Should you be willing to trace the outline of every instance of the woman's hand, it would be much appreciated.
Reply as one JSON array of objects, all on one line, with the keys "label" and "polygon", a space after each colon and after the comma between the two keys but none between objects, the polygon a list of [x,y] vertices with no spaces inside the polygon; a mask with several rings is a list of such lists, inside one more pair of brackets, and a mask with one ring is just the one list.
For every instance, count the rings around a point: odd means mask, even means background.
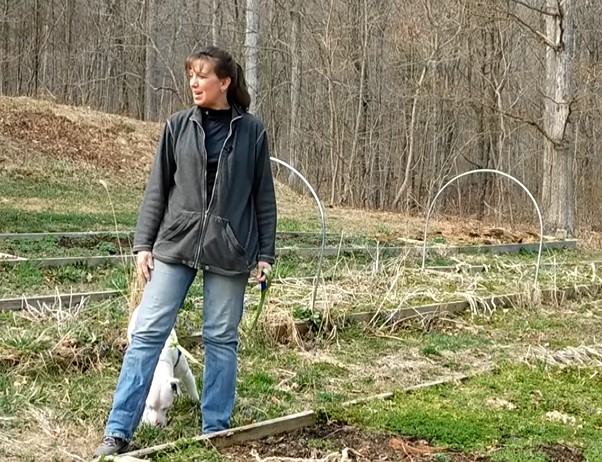
[{"label": "woman's hand", "polygon": [[149,251],[139,251],[137,254],[137,273],[140,278],[144,278],[146,282],[149,282],[151,277],[151,270],[154,269],[154,265],[152,253]]},{"label": "woman's hand", "polygon": [[264,274],[264,271],[270,272],[272,269],[272,265],[269,263],[263,261],[259,261],[257,265],[256,279],[260,282],[262,282],[266,281],[266,274]]}]

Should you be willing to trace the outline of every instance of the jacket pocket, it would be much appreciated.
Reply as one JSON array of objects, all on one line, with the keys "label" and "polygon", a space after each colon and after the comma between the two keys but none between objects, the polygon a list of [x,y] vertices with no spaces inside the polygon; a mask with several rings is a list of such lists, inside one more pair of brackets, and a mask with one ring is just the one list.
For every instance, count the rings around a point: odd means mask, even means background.
[{"label": "jacket pocket", "polygon": [[230,271],[238,271],[243,272],[248,269],[246,254],[245,250],[237,239],[228,221],[220,217],[209,215],[203,245],[201,262],[205,264]]},{"label": "jacket pocket", "polygon": [[192,218],[190,214],[180,213],[172,223],[166,227],[159,239],[167,241],[171,240],[179,234],[183,232],[186,228]]},{"label": "jacket pocket", "polygon": [[193,262],[198,244],[201,231],[203,213],[183,211],[178,214],[171,224],[168,224],[165,229],[160,233],[154,246],[153,251],[159,255],[183,262]]}]

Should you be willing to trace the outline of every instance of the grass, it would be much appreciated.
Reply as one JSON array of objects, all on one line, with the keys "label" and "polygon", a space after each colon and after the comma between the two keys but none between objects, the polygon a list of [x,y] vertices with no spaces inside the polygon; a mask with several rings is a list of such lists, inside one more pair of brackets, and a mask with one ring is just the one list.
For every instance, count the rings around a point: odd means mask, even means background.
[{"label": "grass", "polygon": [[[491,315],[465,315],[454,322],[438,321],[426,330],[419,324],[411,324],[394,331],[374,330],[355,324],[339,332],[336,341],[318,337],[305,344],[309,351],[261,341],[248,328],[253,311],[248,311],[243,321],[238,396],[233,425],[242,425],[307,409],[324,407],[331,409],[346,400],[397,389],[433,379],[487,368],[495,361],[514,361],[534,339],[522,336],[523,326],[531,321],[534,312],[518,309]],[[19,444],[33,437],[34,428],[46,435],[20,448],[22,460],[50,451],[60,461],[66,449],[83,457],[100,437],[119,370],[127,320],[125,298],[109,302],[89,304],[75,313],[50,306],[42,313],[0,313],[4,331],[0,345],[0,413],[12,420],[0,425],[0,453],[9,461]],[[396,408],[377,403],[348,418],[359,425],[383,428],[448,444],[466,451],[481,450],[489,444],[497,444],[497,432],[514,431],[509,438],[499,440],[506,454],[515,453],[523,456],[533,448],[515,437],[514,427],[528,432],[538,442],[563,441],[570,436],[561,425],[538,420],[531,424],[525,413],[555,410],[583,419],[586,406],[602,407],[593,392],[598,382],[587,388],[587,372],[561,374],[551,371],[506,365],[501,368],[502,372],[471,384],[467,396],[484,396],[488,386],[490,395],[525,406],[529,396],[539,396],[533,390],[544,392],[545,408],[527,407],[514,415],[503,410],[483,413],[477,401],[467,407],[468,399],[454,404],[453,400],[464,388],[444,388],[424,394],[400,395],[398,407],[407,411],[395,417]],[[197,435],[200,416],[195,405],[183,398],[174,408],[169,426],[162,430],[141,427],[135,440],[142,447]],[[579,305],[567,305],[563,307],[547,307],[538,311],[539,322],[530,325],[543,335],[553,325],[555,338],[574,339],[574,326],[554,321],[570,317]],[[174,451],[166,452],[154,459],[163,461],[194,460],[194,452],[216,461],[221,457],[214,450],[184,443]],[[202,313],[193,301],[188,301],[177,321],[180,336],[197,331],[202,321]],[[602,327],[602,320],[589,318],[590,330],[582,336],[582,342],[591,342]],[[586,444],[592,427],[588,424],[582,429],[574,429],[576,436],[567,442]],[[55,443],[57,431],[75,440],[69,447]],[[566,400],[575,393],[581,394],[575,409]],[[190,351],[202,361],[203,349],[194,345]],[[193,290],[192,299],[198,301],[201,285]],[[435,405],[438,412],[430,422],[427,417]],[[202,384],[200,370],[195,370],[199,388]],[[590,301],[590,310],[596,309],[595,301]],[[501,423],[501,431],[492,422]]]},{"label": "grass", "polygon": [[93,268],[88,268],[81,265],[70,265],[58,267],[40,267],[28,262],[12,266],[0,266],[0,297],[7,298],[24,295],[29,296],[54,294],[57,290],[61,293],[98,291],[103,290],[116,290],[127,291],[128,282],[123,267],[106,265]]},{"label": "grass", "polygon": [[130,240],[126,238],[119,239],[110,236],[98,238],[62,239],[53,236],[48,236],[41,240],[15,239],[9,239],[0,241],[0,252],[24,258],[46,258],[92,256],[100,256],[119,255],[121,249],[125,253],[130,254]]},{"label": "grass", "polygon": [[[114,228],[113,214],[107,212],[97,213],[76,212],[36,211],[28,211],[12,207],[1,207],[0,212],[0,232],[7,233],[57,232],[80,231],[103,231]],[[137,219],[137,212],[117,212],[118,229],[123,230],[133,229]]]},{"label": "grass", "polygon": [[[238,398],[232,425],[242,425],[311,408],[328,408],[334,416],[363,427],[384,429],[466,451],[488,452],[495,461],[545,461],[540,445],[563,443],[583,447],[589,460],[602,460],[599,378],[591,369],[559,369],[523,365],[529,348],[537,346],[551,350],[596,343],[602,324],[599,301],[543,306],[530,299],[512,309],[486,313],[475,311],[450,320],[442,318],[420,319],[393,327],[355,324],[321,334],[313,331],[297,343],[278,344],[262,330],[253,333],[248,329],[259,294],[249,289],[241,334]],[[50,304],[33,311],[0,314],[0,460],[86,460],[100,439],[121,364],[128,315],[125,296],[107,302],[86,304],[76,310]],[[105,230],[134,229],[153,142],[158,126],[139,126],[133,121],[108,122],[96,113],[78,114],[75,109],[67,114],[84,135],[91,120],[100,119],[101,141],[114,143],[100,153],[98,139],[84,145],[90,153],[121,168],[113,153],[122,151],[130,163],[109,188],[116,215],[111,214],[109,200],[99,181],[113,178],[103,165],[89,165],[76,158],[70,160],[15,140],[0,139],[10,153],[0,173],[0,232],[31,232]],[[457,256],[429,253],[432,265],[486,263],[490,269],[482,274],[437,274],[416,272],[417,259],[408,255],[400,257],[343,255],[326,259],[316,313],[308,309],[312,283],[301,278],[315,275],[316,260],[294,256],[279,259],[274,278],[289,278],[272,288],[261,327],[299,317],[319,321],[344,313],[478,297],[527,288],[534,271],[516,265],[535,262],[534,254]],[[23,263],[12,268],[0,268],[0,296],[117,288],[127,294],[127,274],[121,266],[90,269],[75,265],[58,268],[40,268]],[[421,238],[425,218],[337,207],[328,210],[328,231],[344,232],[344,239],[331,238],[332,245],[401,245],[404,238]],[[198,406],[182,398],[173,409],[169,426],[161,430],[141,426],[134,440],[143,447],[183,438],[175,449],[158,454],[153,461],[225,460],[216,450],[185,440],[199,434]],[[319,231],[317,212],[312,200],[278,184],[279,231]],[[499,363],[498,372],[473,379],[462,385],[440,387],[407,395],[400,393],[390,402],[377,402],[343,410],[339,403],[440,378],[486,370]],[[69,248],[56,241],[0,243],[0,250],[30,256],[51,256],[115,252],[115,239],[89,246],[74,245]],[[454,245],[483,240],[466,237],[488,227],[468,220],[433,220],[429,241]],[[202,279],[196,280],[178,318],[177,328],[180,338],[201,329]],[[600,281],[594,267],[542,272],[542,285],[552,287]],[[569,261],[584,257],[585,253],[555,252],[546,254],[545,261]],[[547,420],[545,413],[554,411],[575,418],[575,425]],[[315,239],[298,238],[277,245],[315,246]],[[516,410],[491,406],[494,397],[515,404]],[[14,110],[25,111],[36,102],[15,100]],[[204,352],[199,345],[189,349],[202,362]],[[198,385],[202,385],[202,371],[195,369]],[[502,241],[518,241],[512,235]]]},{"label": "grass", "polygon": [[[598,460],[602,457],[600,441],[602,421],[602,397],[599,392],[602,380],[593,370],[551,370],[523,365],[502,364],[496,373],[474,378],[460,385],[443,386],[409,394],[399,394],[390,402],[377,402],[337,411],[336,418],[361,427],[388,431],[406,436],[424,439],[435,445],[465,452],[489,453],[494,461],[505,462],[532,460],[547,460],[539,448],[560,443],[584,449],[587,460]],[[556,421],[551,413],[559,413],[575,418],[575,424]],[[498,402],[511,403],[514,407],[498,406]]]}]

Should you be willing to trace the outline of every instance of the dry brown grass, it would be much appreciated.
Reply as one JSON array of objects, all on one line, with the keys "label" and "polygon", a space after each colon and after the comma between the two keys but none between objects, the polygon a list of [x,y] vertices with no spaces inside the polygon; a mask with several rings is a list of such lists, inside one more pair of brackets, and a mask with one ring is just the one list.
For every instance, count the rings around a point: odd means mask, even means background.
[{"label": "dry brown grass", "polygon": [[[30,164],[35,164],[38,157],[51,157],[55,161],[80,164],[92,170],[108,172],[119,175],[122,181],[143,181],[147,177],[158,139],[160,124],[143,122],[128,118],[103,113],[83,108],[79,108],[23,97],[16,98],[0,97],[0,141],[5,147],[5,151],[24,152],[33,155]],[[0,160],[0,164],[5,168],[19,169],[27,165],[28,161],[20,156],[4,156]]]}]

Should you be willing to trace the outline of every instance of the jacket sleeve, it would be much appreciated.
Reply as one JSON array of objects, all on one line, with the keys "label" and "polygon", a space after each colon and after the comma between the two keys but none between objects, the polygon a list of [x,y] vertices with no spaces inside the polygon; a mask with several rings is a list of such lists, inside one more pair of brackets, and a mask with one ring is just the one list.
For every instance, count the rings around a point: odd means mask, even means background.
[{"label": "jacket sleeve", "polygon": [[146,187],[137,223],[134,239],[133,253],[152,250],[160,226],[163,218],[170,191],[173,184],[174,174],[176,167],[173,149],[173,135],[169,121],[167,121],[161,136],[152,168]]},{"label": "jacket sleeve", "polygon": [[259,243],[259,253],[258,260],[273,264],[275,261],[275,246],[276,234],[277,212],[274,183],[271,167],[267,134],[264,129],[257,140],[256,147],[256,157],[253,190],[257,221],[258,225]]}]

